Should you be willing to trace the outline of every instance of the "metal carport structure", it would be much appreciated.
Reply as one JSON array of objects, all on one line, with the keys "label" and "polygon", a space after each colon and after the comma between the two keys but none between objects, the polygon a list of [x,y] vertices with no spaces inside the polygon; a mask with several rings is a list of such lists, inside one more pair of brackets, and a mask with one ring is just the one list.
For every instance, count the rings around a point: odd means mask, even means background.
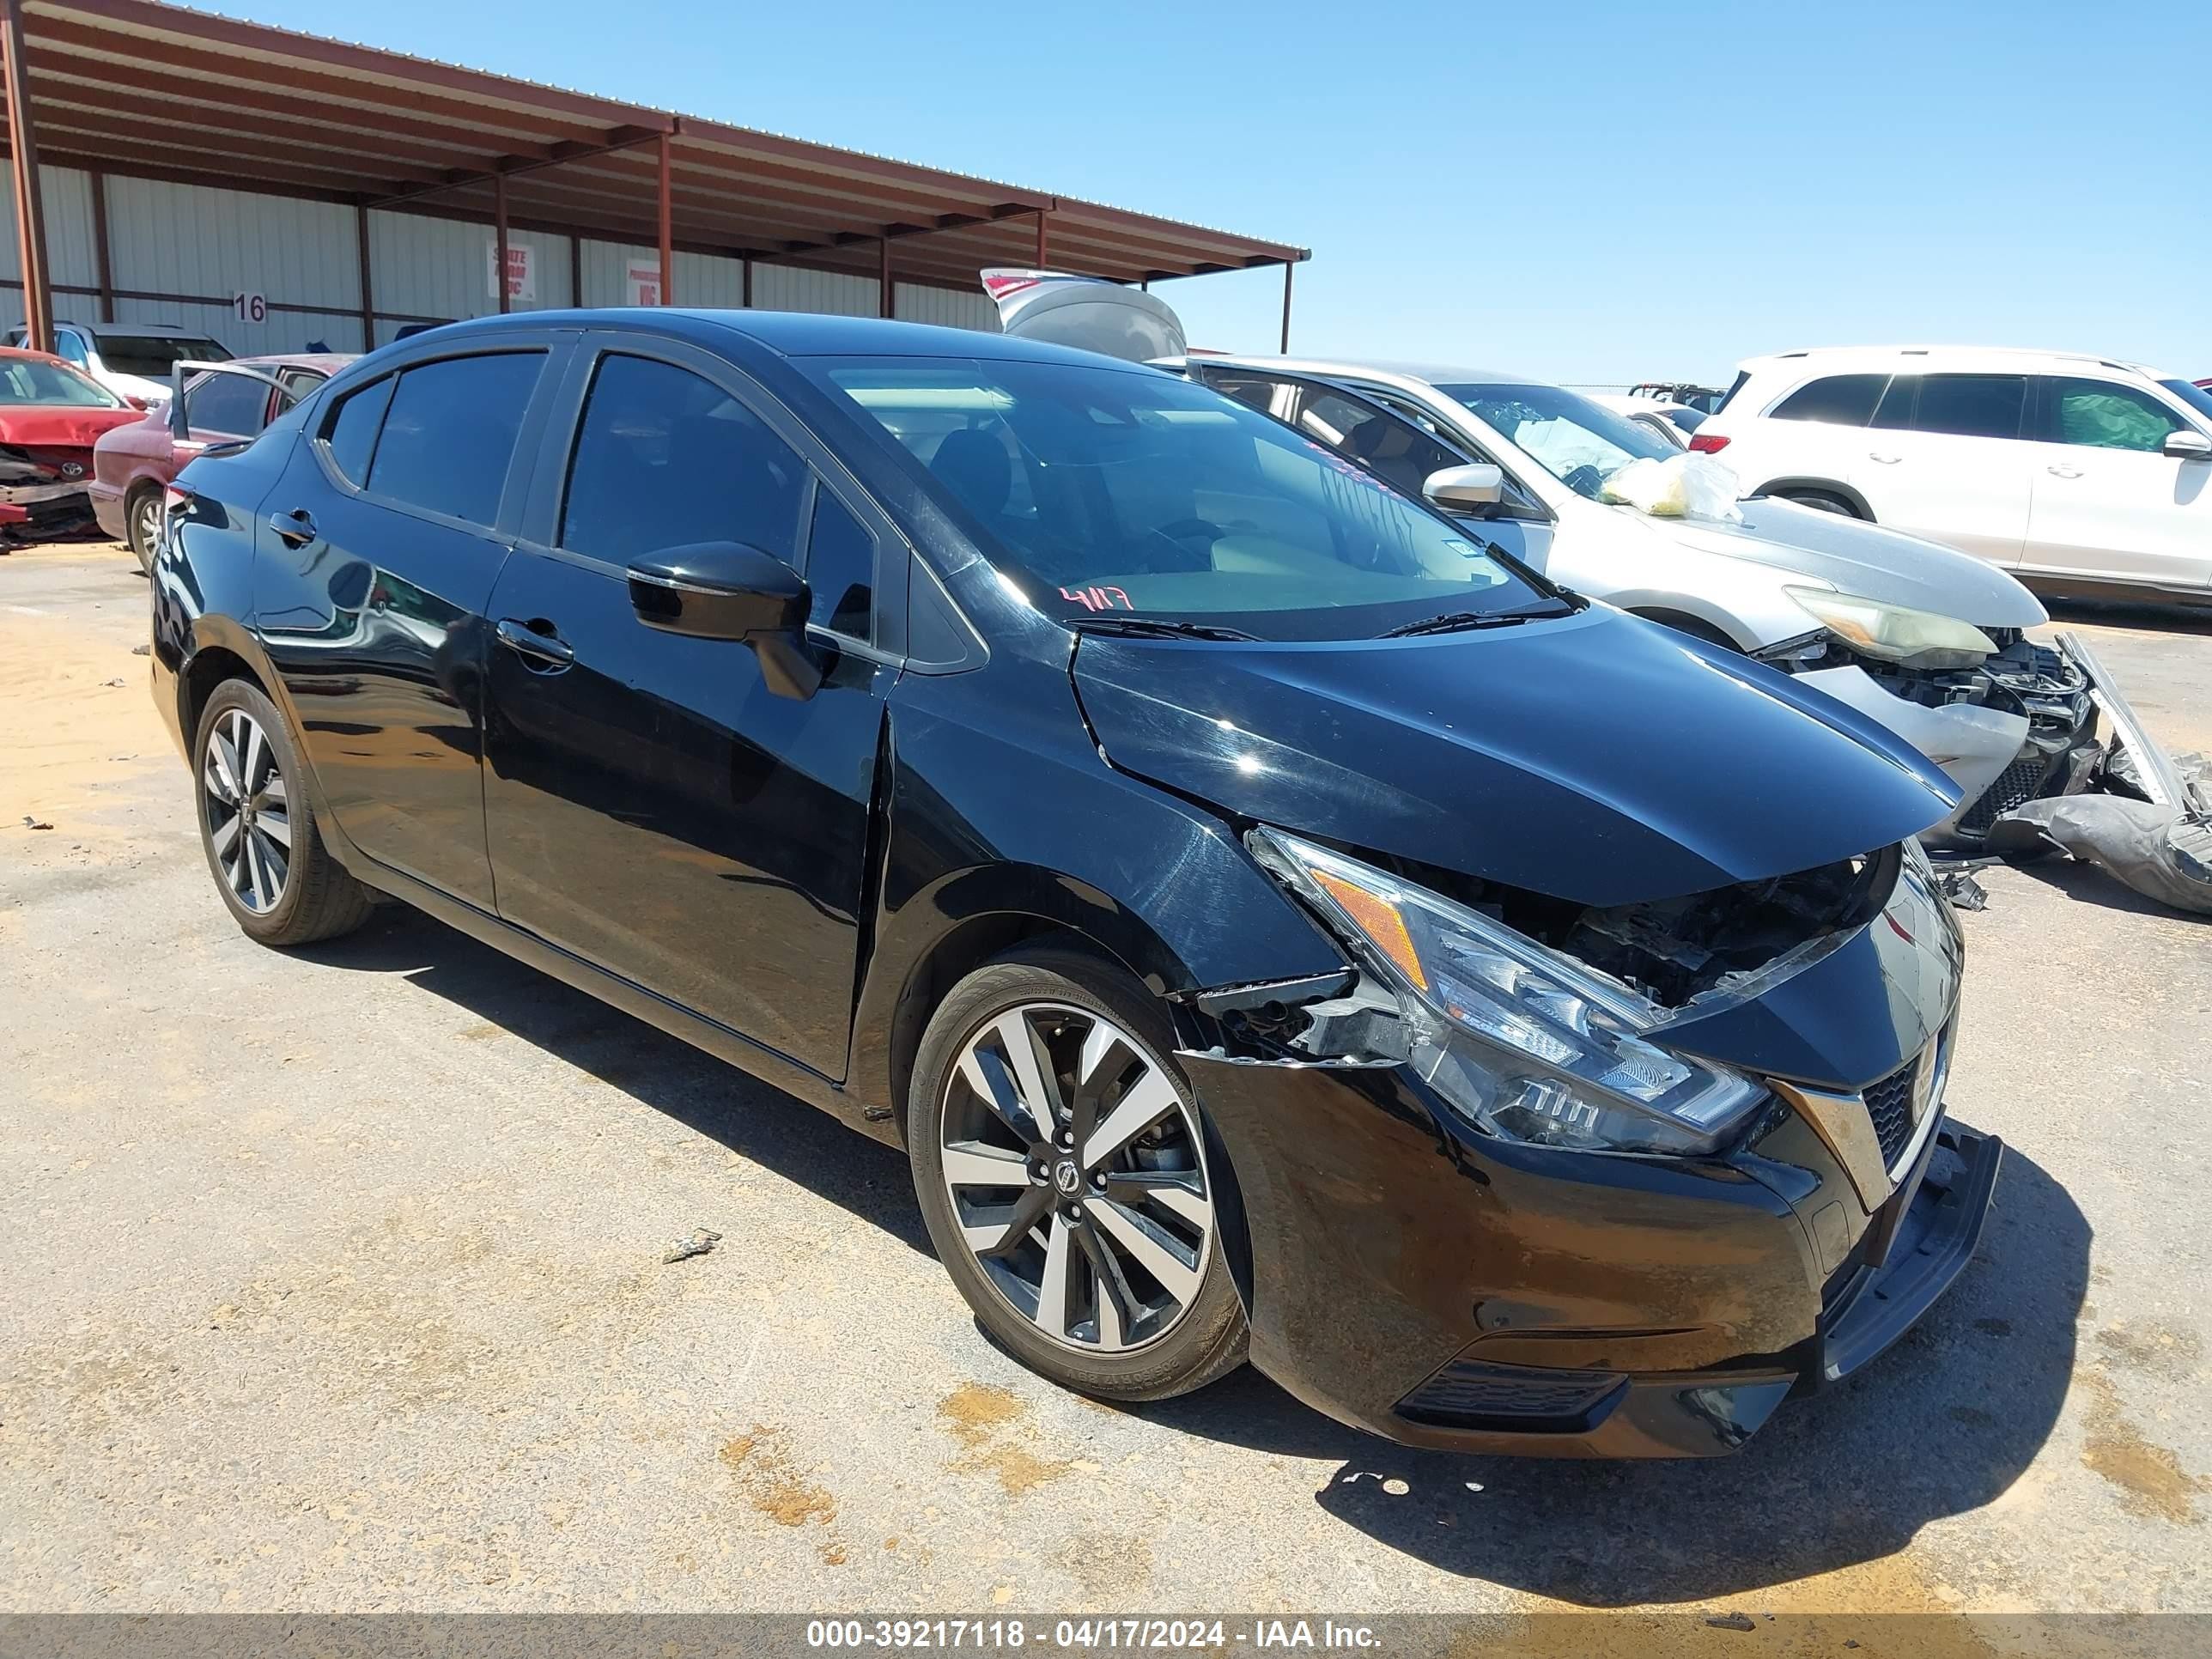
[{"label": "metal carport structure", "polygon": [[[1308,251],[1104,205],[146,0],[0,0],[9,140],[25,321],[33,343],[50,345],[56,291],[93,296],[108,321],[118,298],[220,305],[221,295],[139,291],[118,285],[111,267],[106,181],[112,177],[206,185],[351,207],[361,262],[357,311],[369,343],[381,319],[371,283],[369,214],[381,210],[480,224],[493,232],[496,271],[507,270],[509,234],[532,230],[565,237],[574,263],[588,237],[659,250],[658,302],[675,303],[678,251],[740,260],[747,306],[757,262],[875,278],[883,315],[894,315],[898,283],[975,291],[980,268],[1036,264],[1129,283],[1279,264],[1284,269],[1283,347],[1287,351],[1292,270]],[[40,164],[89,175],[94,280],[57,287],[51,279]],[[296,301],[278,309],[349,315],[355,307]]]}]

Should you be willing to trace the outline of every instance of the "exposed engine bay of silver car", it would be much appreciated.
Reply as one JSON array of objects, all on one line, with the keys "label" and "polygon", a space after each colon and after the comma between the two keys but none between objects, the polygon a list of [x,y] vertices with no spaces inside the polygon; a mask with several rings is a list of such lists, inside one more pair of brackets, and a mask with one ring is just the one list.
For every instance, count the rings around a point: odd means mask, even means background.
[{"label": "exposed engine bay of silver car", "polygon": [[1855,665],[1893,696],[1933,709],[1963,704],[2021,716],[2027,721],[2028,733],[2017,756],[1978,799],[1964,802],[1949,825],[1923,839],[1936,846],[1978,852],[1997,817],[2031,799],[2075,793],[2094,787],[2104,751],[2096,737],[2096,709],[2092,677],[2069,652],[2030,640],[2018,629],[1983,629],[1999,648],[1978,664],[1961,668],[1917,668],[1857,653],[1832,635],[1791,642],[1759,655],[1777,666],[1798,673]]}]

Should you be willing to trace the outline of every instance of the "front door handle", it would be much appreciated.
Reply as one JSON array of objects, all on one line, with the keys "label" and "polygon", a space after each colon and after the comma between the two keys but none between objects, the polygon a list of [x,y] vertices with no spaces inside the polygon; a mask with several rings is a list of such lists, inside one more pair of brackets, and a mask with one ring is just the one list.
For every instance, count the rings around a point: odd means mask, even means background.
[{"label": "front door handle", "polygon": [[2075,479],[2083,476],[2082,470],[2069,465],[2053,465],[2045,468],[2049,474],[2054,477],[2065,479]]},{"label": "front door handle", "polygon": [[556,670],[567,667],[574,660],[574,649],[550,630],[541,631],[520,620],[509,618],[498,621],[495,630],[500,641],[538,668]]},{"label": "front door handle", "polygon": [[312,515],[303,507],[287,513],[273,514],[268,520],[268,528],[287,546],[296,549],[314,540],[318,532]]},{"label": "front door handle", "polygon": [[1899,454],[1877,452],[1870,452],[1869,459],[1875,462],[1887,465],[1898,463],[1903,458]]}]

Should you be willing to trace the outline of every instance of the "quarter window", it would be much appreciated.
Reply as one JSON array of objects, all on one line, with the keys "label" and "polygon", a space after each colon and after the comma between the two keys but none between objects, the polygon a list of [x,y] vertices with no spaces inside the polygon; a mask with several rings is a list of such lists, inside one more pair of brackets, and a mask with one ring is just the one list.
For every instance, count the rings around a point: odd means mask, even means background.
[{"label": "quarter window", "polygon": [[448,359],[401,371],[374,448],[367,485],[371,494],[467,522],[487,526],[495,522],[518,436],[544,358],[534,350]]},{"label": "quarter window", "polygon": [[2073,379],[2059,379],[2050,382],[2054,392],[2056,441],[2063,444],[2145,452],[2160,452],[2168,434],[2188,428],[2181,418],[2148,394],[2120,384]]},{"label": "quarter window", "polygon": [[325,442],[331,461],[347,481],[359,489],[366,483],[379,430],[396,384],[396,377],[388,376],[343,398],[325,430]]},{"label": "quarter window", "polygon": [[876,548],[874,538],[827,487],[817,489],[808,548],[806,575],[811,596],[810,622],[816,626],[863,641],[870,639]]},{"label": "quarter window", "polygon": [[1868,423],[1890,377],[1879,374],[1828,376],[1809,382],[1786,398],[1773,411],[1771,418],[1863,427]]},{"label": "quarter window", "polygon": [[807,471],[797,454],[754,414],[718,385],[687,369],[650,359],[611,353],[596,371],[569,471],[560,541],[566,548],[620,565],[663,549],[711,541],[742,542],[794,562],[799,498]]},{"label": "quarter window", "polygon": [[1923,376],[1913,424],[1915,431],[1984,438],[2014,439],[2021,437],[2027,379],[2021,375],[1937,374]]}]

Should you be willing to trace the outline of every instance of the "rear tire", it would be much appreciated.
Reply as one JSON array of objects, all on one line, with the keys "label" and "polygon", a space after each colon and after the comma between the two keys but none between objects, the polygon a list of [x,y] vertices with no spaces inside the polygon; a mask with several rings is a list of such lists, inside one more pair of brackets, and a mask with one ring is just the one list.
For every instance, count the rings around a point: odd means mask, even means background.
[{"label": "rear tire", "polygon": [[260,943],[276,947],[295,946],[339,936],[359,927],[372,909],[372,896],[333,859],[319,837],[304,783],[304,768],[286,723],[268,697],[248,680],[222,682],[208,698],[194,739],[195,789],[204,851],[224,902],[243,931]]},{"label": "rear tire", "polygon": [[1847,499],[1830,492],[1802,489],[1786,489],[1774,493],[1780,498],[1812,509],[1853,519],[1862,519],[1865,516]]},{"label": "rear tire", "polygon": [[142,572],[150,576],[152,559],[161,526],[163,496],[161,489],[141,485],[126,497],[125,510],[127,544],[137,561]]},{"label": "rear tire", "polygon": [[[1235,1206],[1222,1201],[1231,1174],[1208,1165],[1201,1109],[1173,1060],[1173,1027],[1158,1001],[1119,969],[1066,945],[1030,945],[988,963],[957,984],[933,1015],[915,1059],[907,1128],[918,1199],[938,1255],[989,1337],[1034,1371],[1068,1389],[1123,1402],[1163,1399],[1201,1388],[1243,1363],[1249,1333],[1220,1234]],[[1051,1134],[1031,1110],[1040,1092]]]}]

